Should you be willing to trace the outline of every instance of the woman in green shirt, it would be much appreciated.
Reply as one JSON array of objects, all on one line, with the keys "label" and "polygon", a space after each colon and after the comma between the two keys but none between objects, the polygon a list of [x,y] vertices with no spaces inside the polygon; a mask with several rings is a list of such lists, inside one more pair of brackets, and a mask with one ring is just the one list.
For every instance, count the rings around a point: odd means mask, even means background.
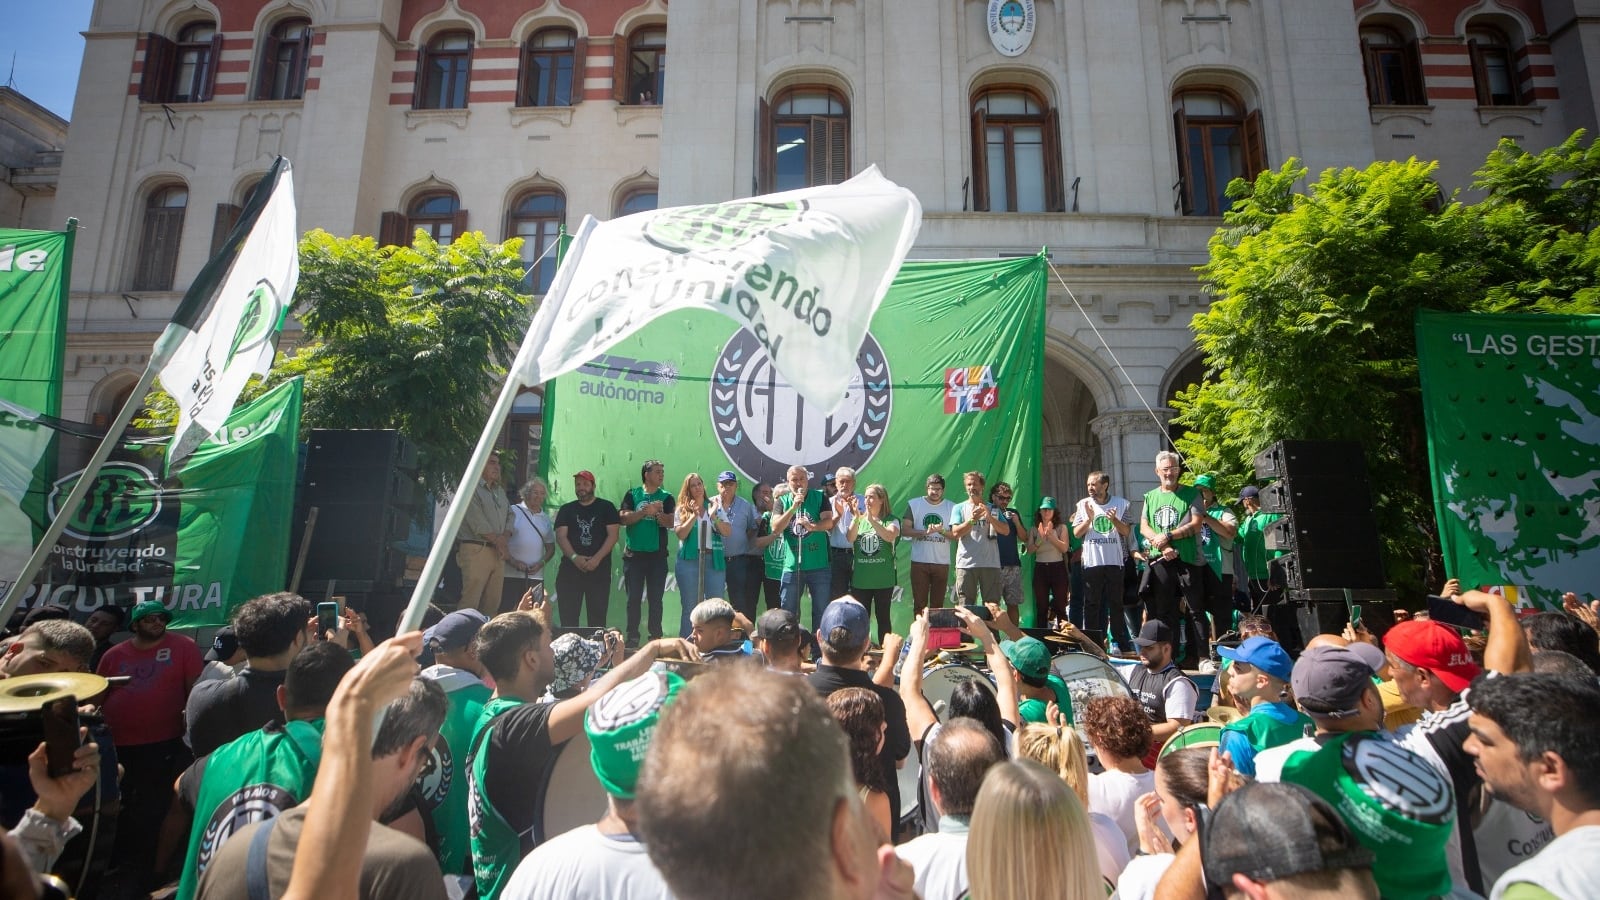
[{"label": "woman in green shirt", "polygon": [[702,599],[725,597],[725,562],[722,549],[722,539],[732,531],[728,511],[720,508],[720,498],[714,494],[708,499],[703,480],[696,472],[686,476],[676,502],[674,531],[681,543],[675,566],[676,585],[681,601],[680,637],[687,637],[690,629],[689,614]]},{"label": "woman in green shirt", "polygon": [[854,517],[847,532],[853,549],[854,571],[851,581],[851,594],[877,617],[880,646],[891,629],[891,603],[896,581],[895,550],[900,531],[884,485],[872,484],[865,489],[866,507],[865,514]]}]

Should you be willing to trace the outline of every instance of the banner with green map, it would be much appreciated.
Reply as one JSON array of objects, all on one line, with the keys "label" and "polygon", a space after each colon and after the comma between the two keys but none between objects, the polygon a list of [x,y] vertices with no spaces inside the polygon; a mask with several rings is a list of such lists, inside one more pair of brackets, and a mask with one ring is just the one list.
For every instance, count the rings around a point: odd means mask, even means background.
[{"label": "banner with green map", "polygon": [[[907,262],[901,267],[859,350],[846,399],[830,416],[807,403],[776,373],[756,336],[712,311],[688,311],[663,317],[582,368],[548,384],[542,463],[551,487],[550,514],[573,497],[572,476],[583,469],[597,475],[596,494],[617,504],[639,480],[642,461],[660,458],[666,467],[665,489],[676,495],[687,473],[698,472],[714,491],[717,473],[728,468],[740,473],[740,495],[748,499],[755,483],[777,484],[794,463],[808,467],[818,488],[823,475],[845,465],[858,470],[857,491],[881,482],[900,516],[931,472],[945,475],[949,500],[962,501],[961,474],[973,470],[1015,486],[1014,507],[1031,511],[1037,500],[1047,263],[1040,255],[1006,260]],[[909,548],[903,540],[896,556],[899,575],[895,609],[897,631],[909,621],[911,604],[897,593],[909,585]],[[625,614],[619,547],[614,557],[608,621],[620,628]],[[670,575],[663,621],[677,622],[679,603]],[[553,586],[557,560],[545,574]]]},{"label": "banner with green map", "polygon": [[1502,585],[1523,605],[1559,608],[1563,591],[1592,595],[1600,567],[1600,317],[1521,314],[1447,314],[1422,311],[1417,320],[1418,354],[1436,512],[1447,573],[1468,585]]}]

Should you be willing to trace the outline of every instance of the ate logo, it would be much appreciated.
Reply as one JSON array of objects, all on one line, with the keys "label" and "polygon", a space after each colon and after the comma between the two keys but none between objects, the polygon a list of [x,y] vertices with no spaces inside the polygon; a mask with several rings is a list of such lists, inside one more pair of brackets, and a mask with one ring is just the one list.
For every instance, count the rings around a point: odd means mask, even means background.
[{"label": "ate logo", "polygon": [[991,364],[975,366],[945,369],[944,413],[949,414],[958,414],[982,412],[994,409],[999,405],[998,384]]},{"label": "ate logo", "polygon": [[[158,480],[151,470],[132,462],[112,461],[103,466],[78,510],[67,520],[66,533],[82,540],[113,540],[133,534],[155,520],[162,510],[162,494],[157,488]],[[57,480],[48,499],[48,513],[54,517],[82,473],[80,469]]]},{"label": "ate logo", "polygon": [[866,335],[856,358],[854,372],[842,404],[830,414],[810,404],[777,371],[761,341],[747,329],[739,329],[725,345],[714,368],[710,396],[710,419],[718,442],[735,467],[758,483],[774,484],[783,480],[790,465],[802,465],[818,475],[846,466],[859,470],[876,454],[887,432],[891,413],[891,380],[888,361],[881,347],[870,333]]}]

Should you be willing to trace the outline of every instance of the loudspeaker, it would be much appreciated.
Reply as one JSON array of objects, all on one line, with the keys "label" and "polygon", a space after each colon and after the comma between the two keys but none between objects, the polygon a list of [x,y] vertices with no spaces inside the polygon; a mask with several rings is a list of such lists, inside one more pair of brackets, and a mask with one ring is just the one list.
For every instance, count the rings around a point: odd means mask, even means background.
[{"label": "loudspeaker", "polygon": [[[1348,621],[1348,609],[1343,589],[1306,589],[1287,592],[1287,600],[1296,608],[1303,639],[1322,633],[1341,633]],[[1349,604],[1360,607],[1362,624],[1380,640],[1394,625],[1394,611],[1397,601],[1395,591],[1385,589],[1350,589]]]},{"label": "loudspeaker", "polygon": [[299,497],[291,552],[297,554],[309,509],[316,507],[318,515],[302,575],[302,593],[335,580],[337,593],[366,593],[396,588],[404,575],[405,554],[395,546],[406,541],[416,505],[422,494],[415,475],[416,455],[414,445],[394,430],[314,430],[308,443],[304,478]]},{"label": "loudspeaker", "polygon": [[1280,441],[1254,457],[1255,475],[1276,480],[1261,490],[1262,510],[1285,515],[1267,528],[1264,537],[1266,548],[1287,553],[1281,560],[1288,589],[1381,588],[1387,585],[1362,446],[1354,441]]}]

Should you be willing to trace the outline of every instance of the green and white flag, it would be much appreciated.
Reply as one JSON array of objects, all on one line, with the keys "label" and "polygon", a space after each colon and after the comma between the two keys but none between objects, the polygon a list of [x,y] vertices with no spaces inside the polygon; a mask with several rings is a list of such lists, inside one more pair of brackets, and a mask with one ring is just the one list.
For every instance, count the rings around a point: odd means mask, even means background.
[{"label": "green and white flag", "polygon": [[269,372],[298,278],[298,237],[291,165],[280,156],[251,193],[238,222],[215,257],[207,263],[185,295],[172,320],[157,343],[157,356],[170,351],[159,373],[161,384],[177,403],[181,414],[167,464],[174,467],[202,441],[218,432],[250,376]]},{"label": "green and white flag", "polygon": [[1422,311],[1417,320],[1418,354],[1436,512],[1446,571],[1465,585],[1500,585],[1527,605],[1559,609],[1564,590],[1592,596],[1600,568],[1600,341],[1600,317],[1526,314],[1450,314]]},{"label": "green and white flag", "polygon": [[844,183],[700,206],[659,209],[601,223],[587,216],[575,234],[551,290],[542,301],[513,367],[524,384],[536,385],[573,370],[622,341],[659,316],[675,310],[711,309],[745,326],[793,389],[823,411],[832,412],[844,396],[854,369],[852,365],[871,319],[921,227],[921,208],[915,196],[870,168]]},{"label": "green and white flag", "polygon": [[[60,413],[73,231],[47,232],[0,229],[0,399],[23,409],[25,416],[35,410],[53,416]],[[52,432],[30,428],[12,409],[0,407],[0,433],[4,433],[11,452],[0,455],[0,596],[23,569],[44,528],[35,526],[43,508],[24,508],[27,503],[39,503],[38,489],[50,482],[53,472]]]},{"label": "green and white flag", "polygon": [[[651,457],[664,461],[667,490],[676,495],[686,474],[697,471],[714,492],[719,471],[731,469],[741,474],[740,494],[748,500],[755,483],[781,483],[789,465],[804,465],[815,474],[813,488],[820,488],[823,475],[845,465],[858,471],[857,492],[874,482],[885,485],[897,519],[933,472],[945,476],[949,500],[963,502],[962,474],[972,470],[1012,484],[1025,527],[1031,527],[1039,493],[1043,353],[1048,263],[1042,255],[1005,260],[909,261],[902,265],[844,371],[845,399],[830,413],[807,398],[787,379],[757,335],[711,311],[689,310],[655,322],[547,386],[542,457],[551,490],[549,511],[574,498],[572,475],[586,469],[597,475],[596,494],[618,504],[639,480],[641,462]],[[620,545],[613,554],[611,622],[620,628],[625,610]],[[896,551],[897,597],[909,587],[910,546],[903,540]],[[679,600],[670,574],[664,620],[676,623]],[[895,626],[905,628],[911,603],[895,603]],[[546,575],[552,585],[557,562]]]},{"label": "green and white flag", "polygon": [[[160,465],[172,439],[124,434],[78,509],[72,512],[42,571],[25,590],[24,605],[56,604],[85,614],[102,605],[128,606],[149,599],[161,600],[172,610],[176,627],[224,625],[233,607],[257,595],[282,588],[285,581],[297,459],[302,382],[294,378],[234,411],[216,435],[198,444],[180,473],[163,478]],[[17,515],[22,508],[39,511],[33,522],[41,532],[81,474],[81,468],[41,487],[31,485],[19,492],[15,449],[35,433],[54,437],[62,459],[83,461],[104,436],[104,430],[64,421],[0,403],[0,517]]]}]

